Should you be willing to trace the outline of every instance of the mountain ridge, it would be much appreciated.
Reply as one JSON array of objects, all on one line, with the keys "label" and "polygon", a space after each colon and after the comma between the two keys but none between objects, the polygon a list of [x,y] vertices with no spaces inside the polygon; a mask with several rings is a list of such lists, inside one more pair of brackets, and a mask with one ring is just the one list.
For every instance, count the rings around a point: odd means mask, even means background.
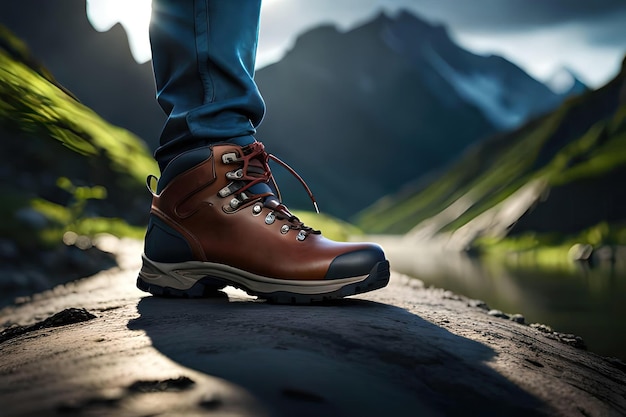
[{"label": "mountain ridge", "polygon": [[[282,60],[257,71],[256,80],[269,110],[256,136],[275,154],[298,170],[312,187],[324,212],[347,220],[385,194],[393,193],[416,178],[445,166],[467,146],[529,116],[545,110],[542,106],[562,100],[544,86],[501,58],[479,56],[463,50],[451,40],[444,25],[433,25],[405,11],[394,15],[383,14],[345,33],[328,26],[302,34]],[[154,82],[149,64],[138,65],[132,59],[123,29],[118,25],[104,33],[98,33],[88,24],[83,0],[60,0],[53,2],[24,1],[0,3],[0,19],[28,42],[35,54],[69,90],[106,119],[137,134],[155,150],[165,117],[154,97]],[[285,172],[275,169],[287,205],[295,209],[310,209],[308,198]],[[539,98],[525,100],[523,95],[513,96],[513,90],[524,92],[538,91]],[[425,44],[430,45],[430,56],[422,49]],[[493,74],[502,72],[501,80]],[[483,94],[489,88],[493,95]],[[34,16],[29,10],[39,10]]]},{"label": "mountain ridge", "polygon": [[[470,78],[483,71],[484,76],[503,73],[498,85],[502,92],[515,88],[520,94],[518,98],[498,104],[499,98],[495,96],[490,102],[514,112],[525,106],[519,120],[542,112],[564,99],[501,57],[483,57],[464,50],[452,41],[443,25],[433,25],[405,11],[392,16],[383,13],[366,23],[345,33],[329,24],[301,35],[282,60],[258,71],[255,77],[267,104],[267,114],[257,135],[277,155],[297,168],[305,179],[312,178],[311,184],[322,209],[346,220],[384,195],[395,192],[407,183],[448,163],[469,145],[502,129],[503,124],[491,121],[479,102],[461,90],[471,82],[453,84],[450,79]],[[276,172],[279,183],[286,188],[287,204],[297,208],[307,207],[306,196],[282,172]],[[432,51],[437,53],[456,76],[446,78],[433,62]],[[529,91],[537,95],[523,102],[522,94]]]},{"label": "mountain ridge", "polygon": [[359,226],[371,232],[398,233],[408,232],[415,239],[439,237],[457,248],[464,248],[482,236],[517,236],[527,233],[555,233],[560,236],[575,236],[602,223],[614,225],[617,235],[626,217],[626,196],[620,182],[626,179],[626,65],[621,72],[604,87],[567,100],[553,112],[534,120],[512,132],[500,134],[472,147],[459,159],[427,184],[416,185],[399,194],[382,199],[361,214]]}]

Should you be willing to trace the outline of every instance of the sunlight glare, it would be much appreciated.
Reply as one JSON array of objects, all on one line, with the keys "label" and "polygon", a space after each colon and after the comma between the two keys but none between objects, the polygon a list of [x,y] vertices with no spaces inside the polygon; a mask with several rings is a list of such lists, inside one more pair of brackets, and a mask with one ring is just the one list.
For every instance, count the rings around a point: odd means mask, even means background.
[{"label": "sunlight glare", "polygon": [[130,49],[134,59],[139,63],[143,63],[151,60],[151,55],[149,37],[149,26],[151,10],[151,0],[87,0],[87,16],[91,24],[97,31],[106,32],[119,22],[126,31],[129,41]]}]

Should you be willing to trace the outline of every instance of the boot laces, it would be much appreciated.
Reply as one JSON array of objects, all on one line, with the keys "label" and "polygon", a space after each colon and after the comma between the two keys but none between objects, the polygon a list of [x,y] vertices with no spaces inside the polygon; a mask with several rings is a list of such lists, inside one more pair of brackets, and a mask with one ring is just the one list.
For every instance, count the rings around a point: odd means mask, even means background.
[{"label": "boot laces", "polygon": [[236,192],[239,197],[237,202],[232,202],[236,205],[248,198],[245,192],[255,185],[262,183],[271,183],[273,188],[276,192],[278,201],[267,199],[265,205],[273,210],[273,214],[277,219],[286,220],[290,223],[289,228],[293,230],[299,230],[297,240],[304,240],[309,233],[319,234],[319,231],[307,226],[288,210],[282,202],[281,194],[277,183],[271,171],[269,164],[270,160],[275,161],[284,168],[297,179],[306,191],[313,204],[315,210],[319,215],[319,209],[315,197],[306,183],[300,175],[286,163],[274,155],[265,151],[264,145],[260,142],[254,142],[242,148],[243,155],[226,154],[222,156],[223,163],[236,163],[241,164],[240,168],[227,174],[227,178],[235,180],[219,192],[222,197]]}]

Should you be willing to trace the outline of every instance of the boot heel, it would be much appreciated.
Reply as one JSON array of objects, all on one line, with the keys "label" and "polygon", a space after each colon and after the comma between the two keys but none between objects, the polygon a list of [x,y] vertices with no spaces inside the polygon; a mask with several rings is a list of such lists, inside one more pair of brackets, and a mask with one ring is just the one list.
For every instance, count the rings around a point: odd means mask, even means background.
[{"label": "boot heel", "polygon": [[149,293],[156,296],[172,298],[227,298],[227,295],[221,291],[226,285],[218,280],[211,278],[206,278],[197,282],[190,289],[182,290],[168,287],[164,287],[145,282],[141,277],[138,277],[136,285],[138,289]]}]

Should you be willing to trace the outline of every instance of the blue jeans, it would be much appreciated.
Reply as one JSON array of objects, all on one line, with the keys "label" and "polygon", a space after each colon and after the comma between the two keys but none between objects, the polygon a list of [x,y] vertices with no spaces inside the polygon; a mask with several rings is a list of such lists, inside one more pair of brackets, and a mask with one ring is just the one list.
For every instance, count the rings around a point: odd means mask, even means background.
[{"label": "blue jeans", "polygon": [[155,156],[162,171],[169,161],[182,152],[204,146],[208,144],[254,134],[264,115],[265,105],[253,79],[258,35],[261,0],[153,0],[150,35],[158,102],[168,116]]}]

